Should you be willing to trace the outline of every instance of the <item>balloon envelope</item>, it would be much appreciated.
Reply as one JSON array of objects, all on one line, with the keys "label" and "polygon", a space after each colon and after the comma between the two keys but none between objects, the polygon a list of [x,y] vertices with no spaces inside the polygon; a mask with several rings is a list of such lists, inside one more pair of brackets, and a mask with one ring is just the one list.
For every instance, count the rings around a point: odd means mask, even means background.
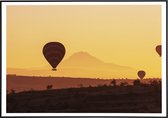
[{"label": "balloon envelope", "polygon": [[161,55],[161,50],[162,52],[161,47],[162,49],[161,45],[157,45],[159,46],[156,46],[156,51],[159,55],[160,57]]},{"label": "balloon envelope", "polygon": [[60,63],[63,58],[65,54],[65,47],[63,46],[64,45],[58,42],[50,42],[46,44],[45,45],[43,48],[43,54],[46,59],[53,68],[53,70],[56,70],[57,65]]},{"label": "balloon envelope", "polygon": [[141,80],[142,79],[143,79],[146,73],[144,72],[146,71],[141,70],[140,71],[139,70],[137,74]]}]

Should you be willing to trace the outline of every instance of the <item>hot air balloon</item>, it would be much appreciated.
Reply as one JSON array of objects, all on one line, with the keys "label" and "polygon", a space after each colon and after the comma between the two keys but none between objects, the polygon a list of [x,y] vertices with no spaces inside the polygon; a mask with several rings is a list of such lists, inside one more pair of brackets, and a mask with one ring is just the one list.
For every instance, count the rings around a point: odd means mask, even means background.
[{"label": "hot air balloon", "polygon": [[161,45],[157,45],[155,49],[156,49],[156,51],[159,55],[160,57],[161,55],[162,48],[161,50],[162,46]]},{"label": "hot air balloon", "polygon": [[144,72],[146,71],[141,70],[140,71],[139,70],[137,74],[141,80],[142,79],[143,79],[146,73]]},{"label": "hot air balloon", "polygon": [[56,68],[59,63],[60,63],[63,58],[65,54],[65,49],[64,45],[58,42],[50,42],[46,44],[45,45],[43,48],[43,54],[46,59],[52,67],[53,69],[51,70],[56,71]]}]

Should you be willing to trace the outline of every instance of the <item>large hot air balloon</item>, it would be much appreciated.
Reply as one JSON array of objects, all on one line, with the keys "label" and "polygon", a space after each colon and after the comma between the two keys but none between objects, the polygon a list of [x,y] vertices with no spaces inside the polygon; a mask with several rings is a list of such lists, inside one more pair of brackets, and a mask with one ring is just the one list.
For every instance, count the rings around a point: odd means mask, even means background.
[{"label": "large hot air balloon", "polygon": [[157,53],[161,56],[162,52],[161,54],[162,48],[161,50],[162,46],[161,45],[157,45],[155,49]]},{"label": "large hot air balloon", "polygon": [[137,74],[141,80],[142,79],[143,79],[146,73],[144,72],[146,71],[141,70],[140,71],[139,70]]},{"label": "large hot air balloon", "polygon": [[65,54],[65,47],[63,46],[64,45],[58,42],[50,42],[46,44],[43,48],[43,54],[46,59],[52,67],[53,69],[51,70],[56,70],[57,65],[58,65],[63,58]]}]

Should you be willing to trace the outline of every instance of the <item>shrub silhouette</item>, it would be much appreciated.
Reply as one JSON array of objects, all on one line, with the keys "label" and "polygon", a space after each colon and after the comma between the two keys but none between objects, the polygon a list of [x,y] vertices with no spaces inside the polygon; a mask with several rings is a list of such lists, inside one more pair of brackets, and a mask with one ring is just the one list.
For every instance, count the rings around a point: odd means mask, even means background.
[{"label": "shrub silhouette", "polygon": [[97,87],[102,87],[102,85],[100,84],[98,84]]},{"label": "shrub silhouette", "polygon": [[121,81],[120,86],[127,86],[129,84],[126,82],[122,82]]},{"label": "shrub silhouette", "polygon": [[89,85],[89,88],[92,88],[92,85]]},{"label": "shrub silhouette", "polygon": [[79,84],[79,87],[82,88],[83,86],[83,84]]},{"label": "shrub silhouette", "polygon": [[11,94],[15,94],[15,90],[13,89],[11,89]]},{"label": "shrub silhouette", "polygon": [[152,80],[154,81],[150,81],[150,85],[154,87],[156,93],[160,91],[161,87],[161,81]]},{"label": "shrub silhouette", "polygon": [[136,80],[134,80],[133,84],[134,86],[138,86],[141,85],[140,80],[138,79]]},{"label": "shrub silhouette", "polygon": [[47,85],[46,89],[49,90],[51,90],[53,86],[54,85]]},{"label": "shrub silhouette", "polygon": [[150,84],[153,86],[157,86],[161,85],[161,82],[155,81],[157,80],[152,80],[151,82],[150,80]]},{"label": "shrub silhouette", "polygon": [[105,84],[103,84],[102,87],[107,87],[107,85]]},{"label": "shrub silhouette", "polygon": [[112,87],[113,86],[116,86],[116,80],[114,78],[111,82]]},{"label": "shrub silhouette", "polygon": [[35,90],[32,88],[31,87],[29,91],[32,92]]}]

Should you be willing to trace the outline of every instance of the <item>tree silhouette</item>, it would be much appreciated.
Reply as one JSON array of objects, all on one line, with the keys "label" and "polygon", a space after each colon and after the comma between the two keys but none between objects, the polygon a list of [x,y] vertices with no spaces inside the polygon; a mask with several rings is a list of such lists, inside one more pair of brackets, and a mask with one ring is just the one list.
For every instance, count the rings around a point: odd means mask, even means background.
[{"label": "tree silhouette", "polygon": [[112,87],[113,86],[116,86],[116,80],[114,78],[111,82]]},{"label": "tree silhouette", "polygon": [[135,80],[134,79],[133,85],[135,86],[139,86],[141,84],[139,79]]},{"label": "tree silhouette", "polygon": [[47,85],[46,89],[47,87],[47,90],[51,90],[53,86],[54,85]]},{"label": "tree silhouette", "polygon": [[161,87],[161,81],[152,80],[154,81],[150,81],[150,85],[154,87],[156,93],[160,91]]}]

